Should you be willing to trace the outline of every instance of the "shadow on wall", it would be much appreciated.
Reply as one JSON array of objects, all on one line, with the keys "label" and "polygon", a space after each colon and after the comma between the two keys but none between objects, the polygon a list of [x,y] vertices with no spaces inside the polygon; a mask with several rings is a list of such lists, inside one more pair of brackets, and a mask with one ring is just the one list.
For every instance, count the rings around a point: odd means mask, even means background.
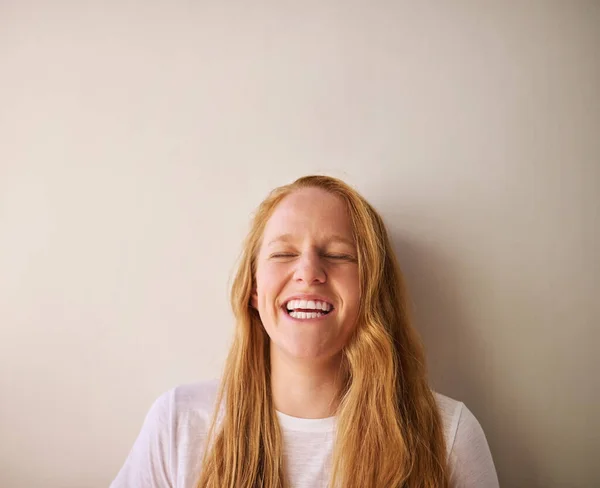
[{"label": "shadow on wall", "polygon": [[470,323],[466,312],[468,298],[459,285],[459,264],[440,248],[428,243],[398,233],[390,229],[394,247],[407,283],[410,298],[412,302],[415,324],[425,344],[431,383],[436,391],[464,402],[479,420],[488,439],[500,481],[500,486],[541,488],[540,477],[527,450],[527,440],[521,437],[518,421],[503,408],[503,402],[496,401],[502,394],[493,383],[493,377],[485,371],[488,366],[482,344],[482,329],[476,324]]}]

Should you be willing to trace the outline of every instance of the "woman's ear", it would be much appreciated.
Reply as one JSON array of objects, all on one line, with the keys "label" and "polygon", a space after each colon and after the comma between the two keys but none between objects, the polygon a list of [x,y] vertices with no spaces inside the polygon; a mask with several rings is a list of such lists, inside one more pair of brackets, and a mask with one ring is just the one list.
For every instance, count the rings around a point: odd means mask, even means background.
[{"label": "woman's ear", "polygon": [[257,310],[258,310],[258,297],[257,293],[256,288],[253,288],[250,299],[250,305]]}]

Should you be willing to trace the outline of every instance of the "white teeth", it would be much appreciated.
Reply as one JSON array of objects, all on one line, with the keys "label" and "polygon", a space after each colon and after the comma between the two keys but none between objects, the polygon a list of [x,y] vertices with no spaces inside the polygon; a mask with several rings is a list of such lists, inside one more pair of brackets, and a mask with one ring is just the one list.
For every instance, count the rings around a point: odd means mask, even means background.
[{"label": "white teeth", "polygon": [[291,300],[287,303],[286,307],[289,311],[294,310],[301,309],[305,309],[322,310],[327,312],[331,310],[331,305],[325,302],[316,300]]},{"label": "white teeth", "polygon": [[325,314],[318,312],[300,312],[292,311],[291,313],[290,311],[290,316],[297,319],[315,319]]}]

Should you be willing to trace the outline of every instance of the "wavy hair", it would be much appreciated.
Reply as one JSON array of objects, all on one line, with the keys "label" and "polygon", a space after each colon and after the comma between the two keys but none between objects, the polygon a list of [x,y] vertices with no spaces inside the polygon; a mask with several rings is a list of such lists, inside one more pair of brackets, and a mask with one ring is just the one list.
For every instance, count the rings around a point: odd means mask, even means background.
[{"label": "wavy hair", "polygon": [[[207,438],[198,488],[284,488],[288,487],[284,466],[282,437],[272,398],[270,377],[269,338],[256,311],[250,304],[256,270],[256,260],[266,222],[279,202],[293,191],[308,187],[316,187],[337,195],[346,203],[357,246],[361,301],[356,331],[342,352],[341,370],[343,385],[336,414],[336,433],[330,486],[349,488],[447,488],[448,472],[442,423],[435,399],[427,381],[424,350],[419,337],[412,325],[404,281],[383,220],[374,208],[355,190],[339,179],[326,176],[306,176],[272,191],[259,207],[254,217],[234,280],[230,298],[237,325],[233,342],[226,362],[216,403],[217,407]],[[222,406],[221,419],[217,420],[219,407]]]}]

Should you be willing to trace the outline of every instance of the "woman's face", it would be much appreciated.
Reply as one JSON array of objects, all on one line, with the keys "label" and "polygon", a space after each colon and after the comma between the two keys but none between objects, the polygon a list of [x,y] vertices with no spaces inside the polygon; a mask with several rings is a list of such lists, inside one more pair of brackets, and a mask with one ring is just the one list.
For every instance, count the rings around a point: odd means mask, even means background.
[{"label": "woman's face", "polygon": [[252,301],[271,340],[272,355],[283,355],[289,358],[329,359],[338,354],[346,344],[356,324],[359,306],[359,283],[357,257],[350,219],[344,201],[339,197],[318,188],[305,188],[294,192],[286,197],[278,204],[266,225],[257,258],[256,287]]}]

